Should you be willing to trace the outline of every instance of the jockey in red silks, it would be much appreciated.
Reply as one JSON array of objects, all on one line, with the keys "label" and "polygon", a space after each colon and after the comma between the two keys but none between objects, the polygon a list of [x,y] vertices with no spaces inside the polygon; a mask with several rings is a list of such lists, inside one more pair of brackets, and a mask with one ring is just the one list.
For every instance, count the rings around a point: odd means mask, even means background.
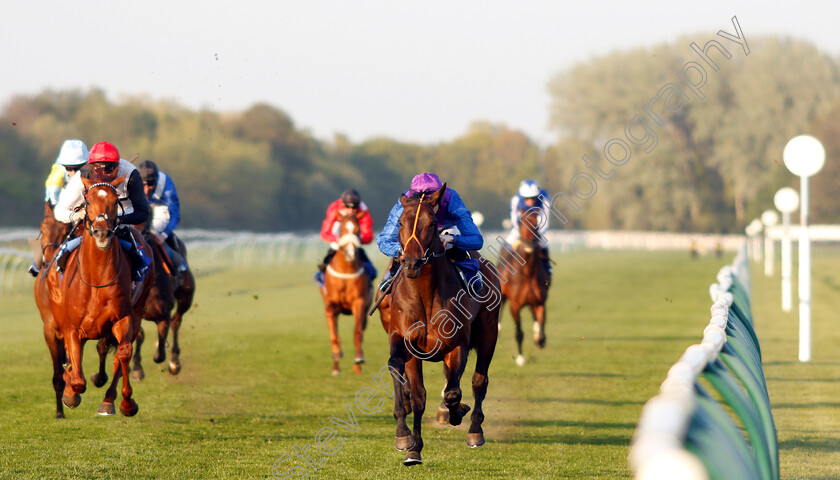
[{"label": "jockey in red silks", "polygon": [[[315,281],[322,285],[326,269],[338,249],[338,240],[339,226],[337,220],[339,215],[353,214],[357,217],[360,229],[360,244],[369,244],[373,239],[373,220],[366,204],[361,201],[359,193],[353,189],[348,189],[342,193],[341,197],[330,204],[327,209],[325,218],[322,223],[320,236],[323,241],[330,243],[330,247],[321,264],[318,265],[319,272],[315,275]],[[371,281],[377,276],[377,271],[363,248],[358,248],[359,254],[365,269]]]}]

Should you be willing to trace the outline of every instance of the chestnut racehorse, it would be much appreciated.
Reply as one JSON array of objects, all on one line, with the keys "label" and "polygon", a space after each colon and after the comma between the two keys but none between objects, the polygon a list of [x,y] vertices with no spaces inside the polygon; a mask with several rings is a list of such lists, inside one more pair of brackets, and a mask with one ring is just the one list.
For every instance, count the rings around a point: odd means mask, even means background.
[{"label": "chestnut racehorse", "polygon": [[[392,370],[396,394],[394,413],[397,423],[395,446],[400,451],[408,451],[402,463],[409,466],[421,463],[422,442],[421,429],[426,397],[422,368],[422,361],[443,362],[446,383],[442,402],[448,410],[450,425],[459,425],[471,407],[461,402],[460,380],[465,369],[469,350],[475,348],[477,356],[472,385],[475,404],[467,437],[467,446],[478,447],[485,443],[481,425],[484,419],[482,404],[487,391],[489,367],[497,340],[499,289],[498,273],[491,262],[480,261],[483,286],[477,293],[473,282],[470,293],[465,292],[455,267],[445,256],[445,248],[439,237],[435,212],[446,189],[445,184],[433,194],[409,198],[402,194],[400,201],[404,209],[400,217],[399,236],[403,253],[401,258],[402,274],[395,279],[391,295],[387,324],[390,348],[389,366]],[[413,412],[413,433],[406,425],[406,415]]]},{"label": "chestnut racehorse", "polygon": [[[144,230],[144,236],[154,252],[154,261],[157,273],[145,306],[143,318],[156,323],[158,335],[153,361],[161,364],[166,358],[166,347],[168,331],[171,327],[173,340],[168,370],[172,375],[176,375],[182,370],[179,358],[180,350],[178,336],[183,316],[191,307],[195,292],[195,280],[191,271],[177,272],[176,267],[168,257],[164,246],[158,244],[148,237],[148,232]],[[141,361],[141,346],[145,338],[142,327],[135,342],[132,371],[132,380],[142,380],[145,376]],[[176,237],[179,252],[186,261],[187,252],[184,243]],[[100,360],[100,370],[104,365],[104,359]]]},{"label": "chestnut racehorse", "polygon": [[53,209],[48,201],[45,202],[44,217],[40,226],[39,244],[40,248],[40,258],[36,260],[36,265],[39,270],[50,263],[61,244],[63,239],[67,236],[70,231],[71,225],[63,223],[55,219]]},{"label": "chestnut racehorse", "polygon": [[[87,389],[82,367],[83,344],[88,340],[105,338],[118,345],[114,363],[114,378],[99,409],[100,414],[111,415],[115,413],[116,385],[119,378],[123,378],[120,412],[127,416],[135,415],[139,409],[135,400],[131,398],[132,390],[129,380],[129,362],[132,351],[132,344],[139,329],[142,310],[151,285],[149,281],[139,281],[132,297],[131,264],[121,245],[112,238],[117,225],[119,199],[116,187],[124,180],[124,176],[110,182],[95,183],[87,179],[82,179],[86,192],[84,228],[81,243],[68,257],[64,274],[58,273],[55,268],[44,268],[35,281],[35,297],[44,325],[44,335],[53,360],[53,384],[56,394],[57,418],[64,418],[62,403],[73,409],[81,403],[81,394]],[[153,254],[137,232],[133,231],[135,238],[149,256]],[[154,266],[149,269],[146,279],[155,278]],[[70,365],[65,371],[64,364],[69,360]]]},{"label": "chestnut racehorse", "polygon": [[[515,254],[508,251],[502,252],[507,264],[513,266],[514,272],[502,267],[500,262],[499,270],[502,276],[502,306],[506,301],[510,301],[510,309],[516,328],[515,335],[517,343],[517,351],[516,364],[522,366],[526,361],[522,351],[523,332],[520,322],[520,312],[525,305],[530,309],[534,318],[534,342],[540,348],[544,348],[546,342],[545,331],[546,311],[545,307],[550,281],[550,275],[545,266],[545,260],[538,233],[539,209],[533,208],[520,212],[520,242],[513,246]],[[516,256],[516,260],[510,261]]]},{"label": "chestnut racehorse", "polygon": [[359,221],[355,214],[339,215],[337,221],[339,225],[338,244],[339,250],[332,258],[326,269],[324,283],[321,292],[324,302],[325,313],[329,330],[333,363],[332,374],[337,376],[340,372],[339,360],[343,357],[338,330],[338,314],[352,315],[355,321],[354,336],[355,351],[354,370],[355,374],[361,374],[361,365],[365,360],[362,346],[363,334],[367,321],[366,313],[372,301],[372,291],[370,281],[358,251],[361,247]]}]

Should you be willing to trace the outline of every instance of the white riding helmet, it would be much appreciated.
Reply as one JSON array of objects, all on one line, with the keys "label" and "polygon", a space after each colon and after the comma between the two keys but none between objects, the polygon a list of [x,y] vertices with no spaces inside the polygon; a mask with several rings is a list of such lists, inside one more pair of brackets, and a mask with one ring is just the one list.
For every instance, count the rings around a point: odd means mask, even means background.
[{"label": "white riding helmet", "polygon": [[540,193],[540,189],[536,181],[528,179],[521,182],[519,188],[519,195],[524,198],[533,198],[538,197]]},{"label": "white riding helmet", "polygon": [[88,163],[89,151],[85,143],[80,140],[71,139],[65,141],[62,146],[56,162],[57,163],[65,167],[77,168],[87,163]]}]

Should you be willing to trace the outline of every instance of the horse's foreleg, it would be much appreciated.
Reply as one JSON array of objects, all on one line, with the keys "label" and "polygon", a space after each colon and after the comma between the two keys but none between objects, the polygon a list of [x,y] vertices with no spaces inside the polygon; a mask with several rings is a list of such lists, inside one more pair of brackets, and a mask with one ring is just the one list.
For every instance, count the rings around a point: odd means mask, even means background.
[{"label": "horse's foreleg", "polygon": [[540,348],[544,348],[546,343],[545,330],[546,311],[545,305],[537,305],[531,307],[535,322],[534,325],[534,343]]},{"label": "horse's foreleg", "polygon": [[98,388],[102,387],[108,380],[108,376],[105,370],[105,363],[110,346],[107,338],[104,337],[99,339],[96,347],[99,358],[99,367],[98,372],[92,375],[91,378],[92,383]]},{"label": "horse's foreleg", "polygon": [[116,378],[118,370],[122,376],[122,387],[121,392],[123,399],[120,406],[121,413],[126,416],[133,416],[138,412],[139,408],[136,402],[131,398],[133,391],[130,384],[129,371],[129,364],[132,354],[132,342],[135,336],[132,331],[131,317],[124,317],[115,323],[112,330],[115,338],[117,339],[118,345],[114,361],[114,373]]},{"label": "horse's foreleg", "polygon": [[178,339],[182,316],[180,310],[172,317],[171,326],[173,340],[168,368],[170,374],[177,375],[181,369],[181,364],[179,360],[180,349]]},{"label": "horse's foreleg", "polygon": [[[171,374],[176,375],[181,371],[181,364],[179,358],[180,353],[179,340],[179,331],[184,313],[188,311],[192,305],[195,289],[195,281],[191,271],[182,272],[182,279],[174,293],[176,300],[176,312],[172,318],[172,325],[173,343],[169,366],[169,370]],[[186,258],[184,249],[184,258]]]},{"label": "horse's foreleg", "polygon": [[522,366],[527,362],[522,352],[522,343],[524,338],[524,334],[521,325],[520,311],[522,307],[521,305],[516,305],[511,301],[510,309],[515,325],[515,335],[517,346],[517,350],[516,365]]},{"label": "horse's foreleg", "polygon": [[135,348],[133,354],[131,373],[131,378],[136,381],[141,381],[146,377],[142,366],[141,347],[145,339],[144,331],[141,326],[138,332],[135,342]]},{"label": "horse's foreleg", "polygon": [[422,463],[421,454],[423,443],[421,431],[422,423],[422,418],[424,413],[426,400],[426,391],[424,387],[422,375],[422,360],[415,356],[411,355],[405,365],[405,370],[411,389],[411,404],[413,412],[413,436],[414,444],[409,449],[403,461],[404,465],[408,466]]},{"label": "horse's foreleg", "polygon": [[460,387],[460,381],[466,366],[468,349],[467,347],[457,347],[447,354],[444,358],[445,367],[444,371],[447,377],[447,382],[444,391],[442,404],[448,411],[449,423],[454,426],[460,425],[462,419],[471,408],[467,405],[461,403],[462,395],[462,391]]},{"label": "horse's foreleg", "polygon": [[483,404],[489,382],[488,371],[494,353],[498,335],[498,330],[493,328],[493,314],[489,312],[483,314],[492,318],[483,322],[474,322],[472,334],[471,345],[476,351],[476,366],[472,381],[472,386],[475,403],[468,432],[467,445],[473,448],[482,446],[485,442],[481,425],[484,421]]},{"label": "horse's foreleg", "polygon": [[395,448],[400,451],[408,450],[414,443],[411,430],[408,429],[406,422],[406,417],[410,411],[410,385],[405,385],[405,367],[407,354],[403,343],[403,339],[395,335],[391,338],[390,355],[388,364],[389,368],[396,372],[399,376],[392,375],[394,384],[394,402],[395,402],[393,414],[397,422],[395,441]]},{"label": "horse's foreleg", "polygon": [[82,354],[83,346],[78,332],[74,330],[70,330],[64,333],[64,342],[67,355],[70,362],[70,366],[64,373],[65,386],[62,400],[65,406],[72,408],[77,407],[81,401],[81,395],[86,389],[86,384],[82,369]]},{"label": "horse's foreleg", "polygon": [[365,304],[366,304],[365,298],[358,298],[353,305],[352,312],[355,320],[354,335],[354,342],[356,354],[354,360],[354,371],[357,375],[361,375],[361,364],[366,362],[364,355],[362,345],[363,341],[363,333],[365,326],[366,317],[367,313]]},{"label": "horse's foreleg", "polygon": [[329,331],[333,363],[331,371],[332,375],[337,375],[340,373],[339,360],[343,357],[343,353],[341,349],[340,340],[338,334],[337,320],[338,314],[333,307],[327,307],[325,311],[326,318]]},{"label": "horse's foreleg", "polygon": [[155,345],[156,349],[153,358],[154,363],[162,363],[166,357],[166,341],[168,334],[171,319],[168,311],[166,311],[156,323],[158,332],[158,339]]},{"label": "horse's foreleg", "polygon": [[45,325],[44,328],[44,336],[51,355],[53,366],[53,373],[52,382],[55,393],[56,401],[56,418],[65,418],[62,401],[62,393],[65,388],[64,373],[64,364],[66,361],[66,354],[63,342],[57,338],[55,332]]}]

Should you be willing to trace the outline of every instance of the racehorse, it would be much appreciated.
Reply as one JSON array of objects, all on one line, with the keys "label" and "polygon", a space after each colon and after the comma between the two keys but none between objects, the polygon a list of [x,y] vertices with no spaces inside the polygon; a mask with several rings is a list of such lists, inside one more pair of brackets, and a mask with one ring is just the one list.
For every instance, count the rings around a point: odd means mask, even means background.
[{"label": "racehorse", "polygon": [[[44,217],[40,225],[39,246],[38,244],[40,258],[36,256],[36,266],[40,269],[49,264],[60,246],[62,239],[70,233],[71,225],[63,223],[55,219],[53,209],[48,201],[45,202]],[[35,243],[35,240],[30,241]]]},{"label": "racehorse", "polygon": [[[471,407],[461,402],[460,379],[465,369],[469,349],[476,349],[477,356],[472,385],[475,404],[467,437],[467,446],[478,447],[485,443],[481,425],[484,419],[482,405],[487,390],[489,369],[497,339],[499,279],[495,268],[490,262],[480,261],[481,275],[484,287],[477,293],[473,283],[469,293],[465,293],[455,267],[445,256],[445,248],[438,234],[435,212],[446,189],[446,184],[429,196],[399,197],[404,209],[400,217],[399,237],[403,252],[401,259],[402,274],[394,280],[387,321],[390,350],[389,367],[392,371],[395,389],[394,415],[397,421],[395,448],[407,452],[403,462],[407,466],[422,463],[421,454],[423,443],[421,428],[426,399],[422,368],[422,361],[443,362],[446,381],[442,403],[447,407],[450,425],[459,425]],[[413,433],[406,425],[406,415],[413,412]]]},{"label": "racehorse", "polygon": [[[44,324],[44,335],[53,360],[53,384],[56,396],[56,418],[64,418],[62,403],[72,409],[81,403],[81,394],[87,389],[82,367],[83,344],[90,339],[108,339],[103,344],[112,343],[118,345],[114,363],[114,378],[97,413],[113,416],[117,380],[123,376],[121,410],[122,415],[133,416],[139,411],[129,380],[129,362],[132,351],[132,344],[139,330],[142,310],[152,282],[140,280],[132,293],[131,264],[120,243],[113,238],[117,224],[119,199],[116,187],[124,180],[124,176],[110,182],[95,183],[85,178],[81,179],[86,190],[84,207],[85,212],[81,244],[68,257],[64,273],[60,274],[55,268],[43,268],[36,279],[34,290],[36,302]],[[151,255],[151,251],[135,230],[135,240]],[[150,266],[146,279],[155,277],[154,267]],[[65,371],[64,364],[69,360],[70,365]]]},{"label": "racehorse", "polygon": [[339,250],[332,258],[326,268],[324,286],[320,288],[324,303],[325,313],[329,330],[333,363],[331,373],[337,376],[340,372],[339,360],[343,357],[338,330],[338,314],[354,315],[355,323],[354,334],[355,354],[353,370],[357,374],[361,375],[361,364],[365,362],[362,345],[363,334],[367,321],[366,313],[372,301],[372,290],[370,281],[358,251],[361,247],[359,220],[356,215],[351,213],[344,215],[338,214],[337,222],[339,226],[338,243]]},{"label": "racehorse", "polygon": [[[550,281],[550,275],[545,266],[546,259],[540,246],[540,238],[537,230],[540,220],[538,210],[534,208],[520,212],[520,221],[519,225],[520,239],[519,243],[513,246],[515,253],[505,251],[498,268],[502,276],[502,307],[506,301],[510,301],[510,309],[516,328],[515,334],[518,354],[516,358],[517,365],[522,366],[526,361],[522,353],[523,333],[520,322],[520,312],[525,305],[530,309],[534,318],[534,342],[540,348],[544,348],[546,342],[545,329],[546,311],[545,307]],[[501,266],[502,261],[513,266],[514,272]],[[519,257],[514,261],[510,261],[514,256]]]},{"label": "racehorse", "polygon": [[[157,243],[150,237],[150,232],[144,228],[144,237],[154,252],[154,261],[157,273],[145,305],[143,318],[156,323],[158,334],[153,361],[161,364],[166,358],[166,347],[168,331],[171,327],[173,339],[168,370],[172,375],[177,375],[181,369],[179,358],[180,351],[178,335],[183,315],[190,309],[195,292],[195,280],[191,271],[178,272],[166,251],[164,246]],[[145,376],[141,361],[141,347],[146,335],[141,327],[136,340],[131,374],[133,380],[142,380]],[[185,260],[187,252],[185,244],[177,237],[178,252]],[[104,358],[100,358],[100,371],[104,365]],[[171,313],[175,307],[175,315]]]}]

